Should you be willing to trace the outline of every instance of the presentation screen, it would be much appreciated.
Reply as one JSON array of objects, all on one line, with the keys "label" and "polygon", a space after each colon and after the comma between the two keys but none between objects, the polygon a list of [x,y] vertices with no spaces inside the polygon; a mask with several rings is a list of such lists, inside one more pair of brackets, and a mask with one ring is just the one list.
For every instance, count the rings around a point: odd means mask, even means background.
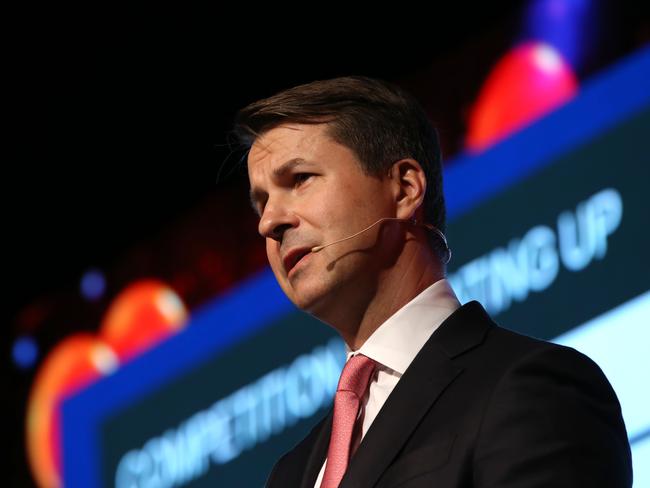
[{"label": "presentation screen", "polygon": [[[501,326],[526,334],[568,345],[585,353],[601,366],[620,398],[633,453],[635,487],[650,486],[650,396],[647,377],[650,372],[650,266],[647,259],[650,248],[650,160],[647,145],[650,134],[650,52],[645,49],[584,84],[572,102],[478,156],[465,155],[447,163],[444,178],[448,212],[448,238],[453,254],[447,274],[461,303],[478,299]],[[63,458],[66,487],[175,487],[262,486],[275,461],[296,443],[329,411],[345,356],[344,344],[330,327],[297,310],[284,296],[268,269],[193,313],[188,328],[65,401],[63,408]]]}]

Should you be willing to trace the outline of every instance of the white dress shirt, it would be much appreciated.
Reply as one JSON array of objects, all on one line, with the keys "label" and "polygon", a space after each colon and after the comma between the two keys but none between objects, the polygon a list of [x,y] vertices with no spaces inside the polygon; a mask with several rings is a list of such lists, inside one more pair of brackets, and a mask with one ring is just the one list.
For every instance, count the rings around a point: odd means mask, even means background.
[{"label": "white dress shirt", "polygon": [[[370,381],[369,388],[362,402],[358,418],[363,416],[361,432],[352,441],[352,454],[358,446],[386,400],[414,358],[431,335],[447,317],[461,306],[447,279],[441,279],[428,287],[390,317],[378,328],[373,333],[357,351],[352,351],[346,344],[347,360],[352,356],[360,353],[378,362],[378,367]],[[325,471],[326,458],[315,484],[315,488],[319,488]]]}]

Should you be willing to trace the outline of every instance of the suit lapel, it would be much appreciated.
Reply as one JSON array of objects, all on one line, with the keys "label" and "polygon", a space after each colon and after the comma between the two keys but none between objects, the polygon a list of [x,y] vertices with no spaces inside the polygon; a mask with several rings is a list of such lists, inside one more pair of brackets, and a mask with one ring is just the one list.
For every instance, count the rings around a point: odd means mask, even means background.
[{"label": "suit lapel", "polygon": [[329,413],[321,422],[320,432],[317,435],[314,442],[308,459],[304,469],[300,488],[313,488],[321,468],[325,460],[331,434],[333,415],[333,408],[331,408]]},{"label": "suit lapel", "polygon": [[[358,449],[351,460],[349,467],[339,487],[348,488],[359,486],[373,486],[401,449],[424,416],[450,383],[454,381],[462,371],[451,359],[481,343],[491,321],[480,304],[474,301],[466,304],[457,310],[444,321],[425,344],[404,374],[371,425]],[[331,424],[331,415],[327,424],[329,428],[324,428],[319,442],[324,443],[324,448],[317,444],[320,462],[319,470],[325,457]],[[318,472],[311,480],[311,485],[303,484],[304,488],[312,488]]]}]

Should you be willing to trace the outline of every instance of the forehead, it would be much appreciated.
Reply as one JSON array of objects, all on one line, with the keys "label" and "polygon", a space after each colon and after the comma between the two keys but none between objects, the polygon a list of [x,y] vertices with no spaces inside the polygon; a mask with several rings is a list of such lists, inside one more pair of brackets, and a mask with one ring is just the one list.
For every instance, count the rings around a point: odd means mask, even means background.
[{"label": "forehead", "polygon": [[263,167],[267,169],[272,169],[291,159],[299,158],[309,160],[327,150],[331,150],[331,145],[339,145],[326,135],[326,124],[283,124],[266,132],[253,143],[248,154],[248,164],[249,174]]}]

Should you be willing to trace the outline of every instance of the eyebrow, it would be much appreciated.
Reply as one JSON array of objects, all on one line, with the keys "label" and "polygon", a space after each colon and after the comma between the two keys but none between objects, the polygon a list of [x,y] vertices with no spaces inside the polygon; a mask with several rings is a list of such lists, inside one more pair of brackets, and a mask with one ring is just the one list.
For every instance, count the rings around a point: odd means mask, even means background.
[{"label": "eyebrow", "polygon": [[[292,158],[273,170],[273,176],[277,179],[281,178],[289,172],[295,168],[301,165],[309,163],[305,159],[298,157],[296,158]],[[259,190],[255,190],[251,188],[249,195],[250,199],[250,203],[255,213],[259,215],[259,211],[256,204],[259,199],[265,192]]]}]

